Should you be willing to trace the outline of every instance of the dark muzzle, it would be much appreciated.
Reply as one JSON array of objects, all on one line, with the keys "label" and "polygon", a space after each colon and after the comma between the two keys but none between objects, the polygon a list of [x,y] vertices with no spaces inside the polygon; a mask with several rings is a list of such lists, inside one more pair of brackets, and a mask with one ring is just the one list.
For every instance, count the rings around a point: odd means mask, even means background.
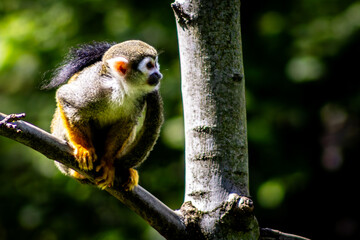
[{"label": "dark muzzle", "polygon": [[162,74],[157,72],[155,72],[151,74],[148,79],[148,84],[153,86],[158,84],[159,82],[162,78]]}]

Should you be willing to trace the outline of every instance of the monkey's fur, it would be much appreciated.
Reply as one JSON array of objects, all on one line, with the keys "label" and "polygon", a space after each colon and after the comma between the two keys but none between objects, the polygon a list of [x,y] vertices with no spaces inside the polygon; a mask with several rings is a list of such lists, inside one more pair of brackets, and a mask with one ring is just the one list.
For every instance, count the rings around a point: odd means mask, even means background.
[{"label": "monkey's fur", "polygon": [[[66,64],[59,68],[48,87],[54,87],[68,81],[56,91],[57,108],[52,121],[51,128],[53,135],[68,141],[74,149],[74,154],[82,170],[94,170],[99,173],[95,180],[97,185],[103,189],[114,184],[115,172],[121,179],[128,178],[123,185],[126,190],[131,190],[138,182],[138,172],[132,168],[140,165],[146,158],[153,147],[158,137],[163,120],[162,109],[162,101],[158,91],[158,83],[162,77],[157,61],[157,50],[142,41],[132,40],[113,45],[106,43],[94,43],[90,45],[84,45],[77,49],[71,51]],[[86,181],[82,175],[57,162],[57,167],[64,173],[82,181]],[[138,119],[146,107],[146,114],[141,128],[136,135],[136,128],[138,124]]]}]

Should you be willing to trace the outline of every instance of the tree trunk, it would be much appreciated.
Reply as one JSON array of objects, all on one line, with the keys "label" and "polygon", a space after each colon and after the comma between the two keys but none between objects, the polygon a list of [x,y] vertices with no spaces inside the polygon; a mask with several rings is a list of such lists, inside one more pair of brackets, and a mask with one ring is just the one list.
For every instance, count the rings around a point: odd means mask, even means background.
[{"label": "tree trunk", "polygon": [[185,201],[182,210],[196,212],[199,229],[207,239],[258,239],[259,231],[256,219],[249,211],[247,216],[239,216],[231,211],[227,212],[226,205],[235,201],[239,205],[245,202],[248,210],[252,208],[251,200],[242,196],[249,196],[248,181],[248,161],[245,98],[240,26],[240,0],[193,0],[187,1],[179,0],[172,4],[177,20],[177,24],[181,69],[182,91],[184,111],[185,131],[186,178]]}]

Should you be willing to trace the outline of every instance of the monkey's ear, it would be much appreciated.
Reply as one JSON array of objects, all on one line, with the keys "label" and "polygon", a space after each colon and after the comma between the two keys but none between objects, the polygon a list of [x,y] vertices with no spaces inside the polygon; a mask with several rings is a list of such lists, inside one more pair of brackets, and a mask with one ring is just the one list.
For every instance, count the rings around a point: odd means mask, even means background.
[{"label": "monkey's ear", "polygon": [[111,69],[116,72],[122,76],[123,76],[127,73],[128,67],[128,60],[126,58],[122,57],[117,57],[107,60],[107,61]]}]

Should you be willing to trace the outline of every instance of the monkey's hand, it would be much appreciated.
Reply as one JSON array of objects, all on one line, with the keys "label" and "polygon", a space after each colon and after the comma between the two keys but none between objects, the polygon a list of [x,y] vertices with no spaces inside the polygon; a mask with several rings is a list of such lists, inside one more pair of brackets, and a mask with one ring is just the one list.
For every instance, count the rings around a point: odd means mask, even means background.
[{"label": "monkey's hand", "polygon": [[113,161],[108,160],[110,159],[103,159],[105,158],[101,159],[101,163],[96,168],[96,172],[100,172],[98,171],[102,170],[102,175],[96,178],[95,181],[99,188],[104,189],[107,187],[109,187],[113,186],[113,184],[115,176],[115,168],[113,164]]},{"label": "monkey's hand", "polygon": [[74,153],[75,157],[79,164],[79,166],[81,169],[88,170],[92,170],[93,168],[93,162],[96,161],[97,157],[95,151],[96,150],[92,147],[86,148],[84,146],[76,144],[72,144],[74,145]]},{"label": "monkey's hand", "polygon": [[60,125],[64,129],[67,134],[70,145],[74,148],[74,155],[79,164],[79,168],[86,170],[93,170],[93,162],[97,160],[97,157],[91,139],[91,130],[90,126],[87,121],[79,122],[74,122],[74,116],[69,113],[78,111],[79,110],[66,103],[60,101],[64,99],[58,99],[58,109],[54,115],[54,119],[56,119],[55,116],[59,115],[61,122],[55,121],[53,119],[52,128],[52,132],[57,131],[58,125]]}]

